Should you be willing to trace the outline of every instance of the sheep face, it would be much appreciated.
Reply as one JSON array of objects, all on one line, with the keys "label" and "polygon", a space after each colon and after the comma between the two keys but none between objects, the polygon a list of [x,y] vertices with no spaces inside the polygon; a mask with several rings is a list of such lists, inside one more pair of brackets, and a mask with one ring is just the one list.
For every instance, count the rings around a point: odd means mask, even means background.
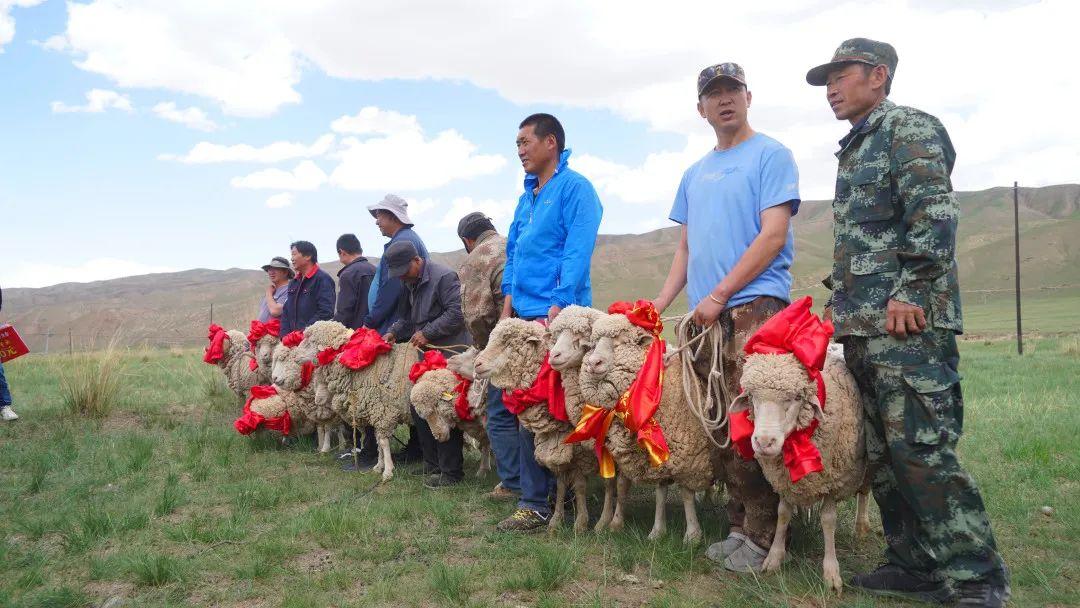
[{"label": "sheep face", "polygon": [[[516,319],[505,319],[495,326],[490,336],[488,346],[475,358],[475,376],[480,379],[489,379],[493,385],[502,388],[518,388],[530,385],[535,378],[547,346],[546,329],[538,323]],[[531,369],[524,369],[530,362],[535,362],[535,367]]]},{"label": "sheep face", "polygon": [[465,352],[454,355],[447,360],[447,367],[453,372],[465,378],[475,379],[475,361],[479,351],[474,347],[469,347]]},{"label": "sheep face", "polygon": [[451,421],[456,417],[453,406],[456,395],[451,391],[457,382],[451,371],[444,369],[428,371],[413,387],[410,392],[410,400],[418,415],[428,423],[432,434],[437,441],[444,442],[448,440],[452,429]]},{"label": "sheep face", "polygon": [[248,349],[248,343],[245,335],[241,332],[237,330],[228,330],[227,337],[223,342],[222,346],[224,355],[217,363],[219,367],[223,368],[238,357],[242,356],[244,352]]},{"label": "sheep face", "polygon": [[279,344],[278,338],[268,335],[262,337],[256,342],[254,355],[260,368],[265,369],[270,369],[272,365],[272,360],[274,348]]},{"label": "sheep face", "polygon": [[302,359],[298,349],[288,347],[283,344],[278,344],[273,351],[271,373],[271,381],[281,389],[293,391],[300,389],[302,377],[301,373]]},{"label": "sheep face", "polygon": [[594,324],[590,339],[593,347],[584,358],[580,373],[582,391],[590,402],[609,408],[614,406],[619,398],[630,386],[644,362],[648,347],[654,338],[651,334],[629,322],[623,314],[601,316]]},{"label": "sheep face", "polygon": [[816,385],[793,355],[757,355],[749,355],[745,363],[741,382],[744,390],[729,407],[729,414],[750,409],[750,418],[754,423],[754,431],[751,441],[755,454],[762,457],[772,458],[780,456],[785,439],[796,429],[806,428],[816,416],[820,421],[822,413],[817,397]]},{"label": "sheep face", "polygon": [[549,352],[549,364],[558,371],[563,372],[580,367],[586,354],[591,346],[590,338],[593,321],[604,314],[592,308],[573,305],[563,310],[550,325],[551,344]]}]

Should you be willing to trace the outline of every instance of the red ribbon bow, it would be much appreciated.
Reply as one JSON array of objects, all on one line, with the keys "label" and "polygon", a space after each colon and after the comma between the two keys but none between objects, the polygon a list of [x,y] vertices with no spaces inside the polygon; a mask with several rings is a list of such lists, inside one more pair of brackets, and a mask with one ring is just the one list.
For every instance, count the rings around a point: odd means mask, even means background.
[{"label": "red ribbon bow", "polygon": [[281,338],[281,343],[289,348],[293,348],[299,345],[302,341],[304,336],[302,331],[296,330]]},{"label": "red ribbon bow", "polygon": [[573,443],[593,438],[602,476],[609,478],[615,474],[611,455],[605,444],[607,430],[614,416],[619,416],[628,430],[635,435],[640,447],[646,451],[651,465],[657,468],[669,458],[669,449],[662,429],[653,417],[661,400],[663,388],[665,342],[660,336],[663,326],[659,313],[650,301],[638,300],[635,304],[616,302],[609,307],[608,314],[624,314],[631,323],[647,330],[654,336],[641,369],[627,391],[621,396],[617,405],[612,410],[586,405],[574,431],[567,438],[564,443]]},{"label": "red ribbon bow", "polygon": [[409,374],[409,380],[414,383],[425,373],[430,370],[447,368],[447,363],[445,357],[441,351],[437,350],[429,350],[424,353],[422,360],[412,365]]},{"label": "red ribbon bow", "polygon": [[227,332],[220,326],[216,324],[211,324],[208,329],[208,340],[211,342],[205,350],[203,361],[210,364],[216,364],[224,356],[223,341],[228,338]]},{"label": "red ribbon bow", "polygon": [[278,394],[274,385],[259,385],[251,388],[250,395],[245,403],[242,416],[234,421],[234,426],[240,434],[247,435],[253,432],[261,425],[272,430],[276,430],[287,435],[291,429],[291,417],[287,409],[280,417],[268,418],[251,410],[251,404],[254,399],[264,399]]},{"label": "red ribbon bow", "polygon": [[250,324],[250,329],[247,338],[252,349],[254,349],[256,343],[263,337],[267,335],[279,336],[280,328],[280,319],[274,318],[269,321],[264,323],[257,320],[252,320]]},{"label": "red ribbon bow", "polygon": [[455,378],[460,382],[452,389],[457,396],[454,405],[457,416],[464,421],[472,421],[474,418],[470,410],[470,405],[468,401],[468,393],[471,387],[472,381],[455,373]]},{"label": "red ribbon bow", "polygon": [[[816,382],[819,405],[824,409],[826,398],[826,390],[821,371],[825,361],[829,341],[835,330],[831,322],[822,320],[810,312],[812,298],[806,295],[772,317],[745,343],[744,350],[745,354],[793,354],[806,369],[808,376]],[[785,439],[782,450],[785,466],[793,483],[798,482],[806,474],[823,470],[819,451],[810,440],[819,423],[815,417],[804,429],[796,429]],[[755,425],[749,418],[749,410],[731,413],[729,425],[730,437],[736,449],[744,459],[751,460],[754,456],[751,440]]]},{"label": "red ribbon bow", "polygon": [[509,391],[504,391],[503,401],[505,408],[516,416],[529,407],[546,402],[550,413],[558,420],[569,422],[566,411],[565,394],[561,379],[561,374],[550,365],[548,355],[546,353],[535,380],[531,386],[526,389],[516,389]]},{"label": "red ribbon bow", "polygon": [[[337,359],[339,363],[353,370],[357,370],[368,366],[380,355],[392,350],[392,346],[382,338],[378,331],[368,328],[362,328],[355,331],[348,342],[341,347],[339,355]],[[320,353],[320,365],[323,359]]]}]

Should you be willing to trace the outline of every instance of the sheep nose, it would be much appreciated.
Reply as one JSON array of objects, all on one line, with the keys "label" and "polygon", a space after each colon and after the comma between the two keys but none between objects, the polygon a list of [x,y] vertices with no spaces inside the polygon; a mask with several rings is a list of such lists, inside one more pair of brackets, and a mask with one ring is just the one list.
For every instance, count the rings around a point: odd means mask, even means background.
[{"label": "sheep nose", "polygon": [[775,446],[776,442],[776,438],[771,435],[762,435],[755,438],[757,442],[759,447],[763,450],[770,450]]}]

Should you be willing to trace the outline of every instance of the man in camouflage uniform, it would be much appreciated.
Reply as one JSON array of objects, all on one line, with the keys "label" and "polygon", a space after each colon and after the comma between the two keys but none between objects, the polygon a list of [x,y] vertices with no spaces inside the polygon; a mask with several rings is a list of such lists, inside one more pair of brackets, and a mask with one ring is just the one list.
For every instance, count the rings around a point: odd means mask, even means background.
[{"label": "man in camouflage uniform", "polygon": [[842,42],[829,63],[811,69],[805,78],[813,86],[827,86],[827,98],[837,119],[850,121],[854,128],[841,141],[834,203],[834,265],[825,285],[833,291],[827,309],[836,326],[836,338],[845,345],[845,357],[863,393],[867,417],[867,444],[874,494],[880,510],[887,544],[887,563],[871,573],[855,576],[850,584],[876,594],[896,594],[937,602],[957,600],[961,606],[1003,606],[1008,597],[1008,572],[998,552],[981,496],[972,478],[960,465],[955,451],[964,418],[955,334],[962,332],[955,245],[959,208],[949,179],[956,155],[945,128],[934,116],[888,101],[898,55],[890,44],[859,38]]},{"label": "man in camouflage uniform", "polygon": [[[457,232],[468,254],[459,271],[462,308],[466,326],[472,338],[472,342],[479,350],[486,347],[490,333],[498,321],[505,301],[501,286],[506,258],[506,238],[497,233],[490,219],[480,212],[472,212],[459,221]],[[486,427],[496,459],[496,469],[501,481],[488,496],[500,500],[516,500],[520,492],[519,442],[516,417],[505,408],[502,399],[502,391],[491,385],[487,394],[487,416]]]}]

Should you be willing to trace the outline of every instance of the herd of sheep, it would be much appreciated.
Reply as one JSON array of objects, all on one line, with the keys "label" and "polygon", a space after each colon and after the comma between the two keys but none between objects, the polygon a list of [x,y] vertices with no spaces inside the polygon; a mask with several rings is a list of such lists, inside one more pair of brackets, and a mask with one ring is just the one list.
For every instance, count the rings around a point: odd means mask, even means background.
[{"label": "herd of sheep", "polygon": [[[563,520],[566,488],[574,489],[574,531],[584,533],[589,523],[586,481],[599,473],[595,441],[566,442],[586,407],[614,409],[636,378],[657,335],[633,323],[623,313],[607,314],[593,308],[570,306],[548,326],[509,318],[497,324],[484,351],[469,350],[451,357],[444,368],[430,370],[410,381],[410,371],[421,354],[410,344],[389,345],[368,365],[358,368],[334,355],[359,334],[334,321],[320,321],[305,329],[301,341],[262,336],[251,345],[242,331],[228,331],[217,364],[233,392],[245,398],[254,385],[274,384],[277,395],[249,400],[249,409],[268,419],[289,412],[294,433],[318,432],[319,451],[330,451],[332,435],[344,428],[374,427],[379,449],[376,470],[389,482],[394,471],[389,439],[398,426],[411,420],[410,403],[428,423],[436,440],[445,440],[452,428],[460,428],[481,451],[481,474],[489,469],[492,457],[483,424],[487,383],[507,391],[532,387],[545,363],[561,375],[566,411],[540,403],[519,411],[518,422],[535,434],[536,459],[556,476],[558,494],[549,527],[556,529]],[[860,535],[867,531],[862,406],[857,388],[839,353],[830,349],[822,374],[828,391],[824,408],[818,402],[816,385],[793,355],[749,354],[740,383],[743,391],[730,408],[748,410],[755,423],[754,450],[767,479],[780,496],[776,534],[764,566],[767,571],[779,568],[785,556],[787,527],[795,508],[819,505],[825,544],[824,581],[838,592],[842,587],[834,544],[837,502],[859,495],[856,528]],[[619,531],[624,525],[624,504],[632,484],[655,486],[655,514],[650,540],[666,534],[666,493],[671,484],[679,487],[686,523],[684,543],[698,543],[702,536],[695,500],[697,494],[724,482],[718,455],[727,443],[709,435],[688,389],[698,379],[685,379],[681,358],[694,356],[687,349],[674,349],[665,362],[660,403],[653,417],[665,436],[669,455],[657,467],[621,415],[610,415],[603,446],[614,460],[616,476],[604,480],[603,509],[593,529]],[[824,467],[793,484],[784,465],[780,447],[791,432],[806,428],[814,421],[813,439]]]}]

